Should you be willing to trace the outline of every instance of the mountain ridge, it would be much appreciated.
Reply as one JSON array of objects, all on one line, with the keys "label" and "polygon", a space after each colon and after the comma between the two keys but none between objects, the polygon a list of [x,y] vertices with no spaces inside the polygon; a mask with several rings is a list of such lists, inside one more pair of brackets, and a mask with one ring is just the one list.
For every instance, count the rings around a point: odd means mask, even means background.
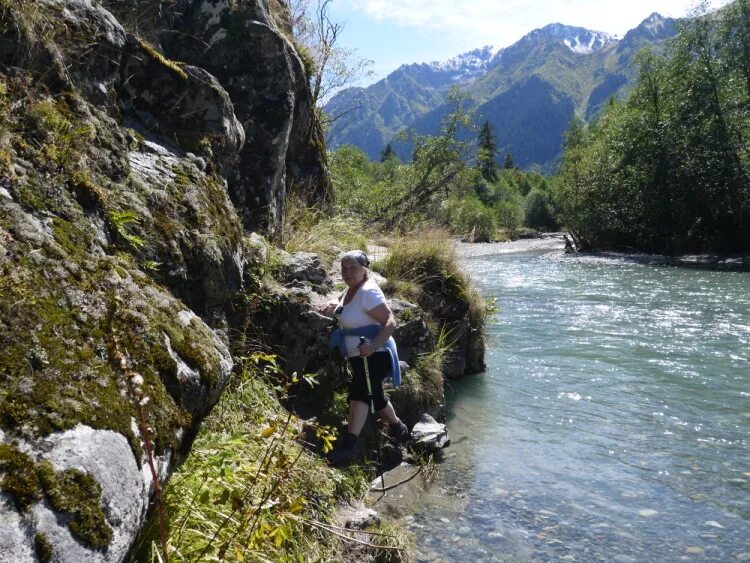
[{"label": "mountain ridge", "polygon": [[[665,41],[676,34],[678,20],[654,12],[620,38],[608,33],[555,22],[532,30],[516,42],[500,49],[489,45],[465,52],[446,60],[402,65],[383,79],[365,88],[351,88],[336,95],[323,109],[335,118],[327,136],[329,146],[334,149],[344,144],[354,144],[375,160],[387,144],[403,129],[412,128],[421,133],[436,134],[439,127],[439,117],[445,114],[445,99],[452,87],[457,86],[468,95],[477,118],[486,119],[494,126],[501,152],[511,152],[517,165],[552,170],[559,155],[564,130],[575,112],[585,119],[593,118],[611,96],[624,97],[636,74],[630,63],[638,50],[647,46],[660,50]],[[526,139],[521,123],[526,123],[528,132],[553,135],[552,143],[557,149],[538,151],[528,148],[540,144]],[[560,132],[559,100],[563,100],[566,108],[564,126]],[[529,84],[544,85],[542,95],[529,90]],[[408,156],[408,147],[401,147],[400,156]],[[525,99],[535,99],[536,106],[527,104]],[[555,124],[545,131],[545,120]],[[496,98],[514,103],[497,103]],[[527,96],[517,96],[522,90]],[[532,76],[539,80],[529,82]]]}]

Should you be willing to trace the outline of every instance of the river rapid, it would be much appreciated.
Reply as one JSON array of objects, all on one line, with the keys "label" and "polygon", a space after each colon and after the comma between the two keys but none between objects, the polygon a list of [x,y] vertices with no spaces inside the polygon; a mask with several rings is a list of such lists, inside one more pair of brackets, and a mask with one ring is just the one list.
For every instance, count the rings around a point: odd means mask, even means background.
[{"label": "river rapid", "polygon": [[551,238],[513,243],[461,245],[462,261],[484,295],[495,295],[501,312],[488,324],[487,373],[452,383],[448,392],[448,422],[453,443],[445,452],[437,482],[420,498],[408,523],[417,536],[418,561],[750,561],[750,273],[710,271],[636,264],[623,259],[563,255],[561,240]]}]

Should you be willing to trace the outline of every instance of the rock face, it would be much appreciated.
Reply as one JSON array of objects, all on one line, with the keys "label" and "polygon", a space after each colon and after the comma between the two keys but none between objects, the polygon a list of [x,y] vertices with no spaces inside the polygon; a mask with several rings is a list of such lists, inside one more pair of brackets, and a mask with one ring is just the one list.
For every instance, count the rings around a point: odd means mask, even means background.
[{"label": "rock face", "polygon": [[232,199],[239,210],[247,227],[274,231],[280,228],[283,217],[283,207],[287,191],[293,186],[316,193],[318,198],[325,198],[328,182],[322,147],[322,134],[312,112],[310,93],[303,65],[291,41],[286,12],[275,2],[255,0],[239,3],[228,0],[180,1],[176,3],[172,13],[183,15],[172,23],[184,33],[161,32],[160,37],[168,56],[203,68],[215,76],[228,92],[247,137],[238,162],[227,175]]},{"label": "rock face", "polygon": [[[304,70],[288,33],[288,16],[277,0],[244,2],[202,1],[68,0],[5,2],[0,10],[0,522],[0,561],[123,561],[145,519],[153,488],[146,453],[149,441],[162,479],[186,453],[200,422],[217,401],[234,367],[230,349],[239,345],[248,326],[237,314],[260,255],[248,249],[242,223],[279,229],[288,186],[296,183],[323,200],[329,184]],[[300,268],[308,282],[320,273],[313,263]],[[306,349],[290,347],[292,357],[304,357]],[[147,398],[139,407],[135,384]]]}]

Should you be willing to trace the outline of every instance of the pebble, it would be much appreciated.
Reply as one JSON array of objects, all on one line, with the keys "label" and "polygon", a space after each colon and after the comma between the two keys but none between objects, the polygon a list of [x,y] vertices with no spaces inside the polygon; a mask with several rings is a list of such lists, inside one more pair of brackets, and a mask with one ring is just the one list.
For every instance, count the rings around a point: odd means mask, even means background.
[{"label": "pebble", "polygon": [[630,491],[624,491],[626,492],[622,492],[621,495],[624,498],[637,498],[638,496],[638,494],[634,492]]},{"label": "pebble", "polygon": [[466,526],[465,526],[458,529],[458,534],[462,535],[466,535],[470,534],[471,530],[470,527]]},{"label": "pebble", "polygon": [[655,516],[659,514],[658,511],[651,509],[643,509],[639,511],[639,515],[643,517],[651,517]]},{"label": "pebble", "polygon": [[499,532],[491,532],[486,536],[490,539],[504,539],[504,534]]},{"label": "pebble", "polygon": [[685,554],[692,555],[701,555],[705,553],[705,550],[699,547],[687,547],[685,550]]},{"label": "pebble", "polygon": [[724,526],[715,521],[707,521],[706,520],[705,525],[720,529],[724,529]]},{"label": "pebble", "polygon": [[450,520],[448,518],[442,517],[440,519],[441,522],[446,523],[450,523]]}]

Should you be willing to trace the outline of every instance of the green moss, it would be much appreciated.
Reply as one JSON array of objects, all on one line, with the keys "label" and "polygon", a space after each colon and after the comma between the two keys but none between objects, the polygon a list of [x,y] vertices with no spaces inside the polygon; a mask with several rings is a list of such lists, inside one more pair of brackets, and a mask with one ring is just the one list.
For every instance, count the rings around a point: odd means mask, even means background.
[{"label": "green moss", "polygon": [[44,533],[37,533],[34,538],[35,551],[40,563],[47,563],[51,561],[54,554],[54,550],[52,545]]},{"label": "green moss", "polygon": [[[69,305],[62,289],[46,279],[44,273],[23,259],[0,266],[0,382],[0,426],[32,435],[43,435],[72,428],[80,422],[98,429],[111,429],[127,437],[137,460],[141,460],[142,452],[138,437],[132,433],[131,419],[135,414],[132,404],[120,396],[117,383],[123,375],[109,362],[107,351],[110,328],[106,319],[94,319],[78,307]],[[180,399],[177,392],[170,393],[165,386],[176,382],[176,365],[166,350],[161,328],[169,322],[170,312],[151,325],[143,325],[142,315],[124,316],[118,327],[126,341],[125,345],[137,368],[145,378],[144,389],[152,399],[148,420],[157,433],[154,441],[158,454],[168,447],[174,451],[177,445],[176,430],[191,425],[190,415],[175,403]],[[96,279],[107,277],[117,263],[108,261],[101,271],[81,276],[80,287],[101,297],[102,288]],[[186,349],[199,337],[184,338]],[[206,365],[198,364],[201,370],[207,371]],[[217,361],[208,364],[213,370]],[[204,351],[200,359],[209,358]],[[65,283],[76,283],[75,277]],[[5,323],[14,329],[2,328]]]},{"label": "green moss", "polygon": [[108,546],[112,538],[112,530],[108,524],[101,506],[101,488],[94,478],[74,469],[67,469],[61,472],[56,472],[48,462],[43,462],[38,465],[37,471],[40,477],[46,496],[56,511],[71,514],[74,518],[67,524],[72,534],[94,548],[102,549]]},{"label": "green moss", "polygon": [[182,69],[178,63],[167,58],[156,49],[153,45],[141,38],[136,38],[140,46],[151,58],[171,71],[177,76],[183,80],[187,80],[189,75]]},{"label": "green moss", "polygon": [[0,486],[4,492],[10,494],[19,510],[23,512],[42,498],[41,486],[35,470],[35,463],[29,456],[6,444],[0,444],[0,472],[4,473]]},{"label": "green moss", "polygon": [[[73,515],[68,525],[72,534],[94,548],[102,549],[108,546],[112,537],[112,531],[101,508],[101,487],[91,476],[74,469],[58,471],[48,462],[36,462],[29,456],[7,444],[0,444],[0,470],[4,475],[0,484],[0,488],[11,496],[19,510],[23,512],[45,497],[56,511]],[[52,547],[44,535],[36,535],[35,544],[40,560],[49,560],[52,554]]]},{"label": "green moss", "polygon": [[89,233],[78,227],[71,222],[60,218],[53,218],[53,231],[56,242],[72,257],[79,256],[84,252],[87,256],[91,241]]}]

